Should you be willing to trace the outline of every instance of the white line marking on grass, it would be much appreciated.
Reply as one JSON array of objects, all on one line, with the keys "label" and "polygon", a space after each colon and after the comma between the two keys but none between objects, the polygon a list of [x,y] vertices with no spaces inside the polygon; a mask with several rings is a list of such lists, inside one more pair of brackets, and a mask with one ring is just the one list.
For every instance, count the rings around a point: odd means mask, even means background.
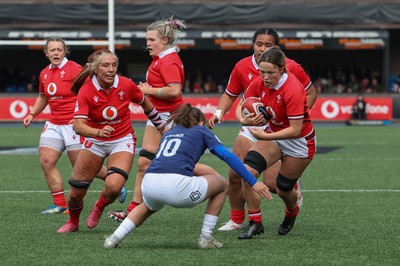
[{"label": "white line marking on grass", "polygon": [[[305,190],[304,189],[301,191],[308,193],[308,192],[313,193],[323,193],[327,192],[338,193],[364,193],[389,192],[400,193],[400,189],[358,189],[354,190],[350,189],[325,189]],[[31,193],[49,193],[49,191],[46,191],[40,190],[38,191],[0,191],[0,193],[7,194],[12,194]],[[99,193],[102,191],[98,190],[90,190],[87,192],[92,193]],[[129,190],[128,190],[128,192],[134,192]],[[64,191],[67,193],[70,191]]]},{"label": "white line marking on grass", "polygon": [[400,190],[398,189],[362,189],[352,190],[338,189],[334,189],[308,190],[304,190],[304,189],[301,191],[306,192],[312,192],[310,193],[317,192],[315,193],[325,192],[344,193],[364,193],[385,192],[400,192]]},{"label": "white line marking on grass", "polygon": [[[320,146],[323,147],[328,146],[332,146],[334,145],[344,147],[342,146],[351,145],[365,145],[366,143],[366,141],[337,141],[339,142],[331,141],[325,141],[324,140],[323,145],[319,142]],[[390,143],[386,141],[372,141],[367,143],[369,144],[367,145],[389,145]]]},{"label": "white line marking on grass", "polygon": [[[50,191],[41,191],[43,190],[34,191],[30,190],[32,191],[0,191],[0,193],[2,193],[7,194],[7,193],[11,194],[15,194],[30,193],[50,193]],[[89,190],[86,192],[91,193],[99,193],[102,191],[100,190]],[[67,193],[70,191],[66,190],[63,192]],[[132,192],[134,191],[129,191],[128,189],[128,192]]]},{"label": "white line marking on grass", "polygon": [[379,161],[399,161],[400,159],[400,158],[342,158],[344,157],[336,158],[321,158],[318,154],[315,158],[320,160],[333,161],[344,161],[342,160],[351,161],[364,161],[368,160]]}]

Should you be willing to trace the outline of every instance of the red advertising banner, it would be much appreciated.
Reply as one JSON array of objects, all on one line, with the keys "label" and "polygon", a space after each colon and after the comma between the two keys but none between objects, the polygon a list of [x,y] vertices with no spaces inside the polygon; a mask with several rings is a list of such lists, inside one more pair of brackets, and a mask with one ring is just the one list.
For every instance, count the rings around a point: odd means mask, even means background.
[{"label": "red advertising banner", "polygon": [[[316,102],[311,112],[311,118],[315,121],[345,121],[350,119],[352,110],[352,106],[356,98],[340,97],[319,97]],[[17,122],[22,120],[30,111],[36,99],[35,97],[26,98],[6,97],[0,98],[0,121],[7,122]],[[393,115],[393,102],[390,97],[378,98],[366,97],[367,107],[366,111],[368,120],[391,120]],[[184,101],[188,102],[202,110],[208,120],[217,108],[219,97],[215,97],[200,98],[194,97],[186,97]],[[131,114],[132,121],[143,121],[147,119],[140,106],[132,103],[130,106]],[[224,117],[224,121],[236,121],[235,113],[234,111],[239,100],[236,100],[232,108]],[[47,106],[46,109],[34,119],[43,121],[49,119],[50,111]]]},{"label": "red advertising banner", "polygon": [[[352,109],[353,104],[356,100],[355,98],[333,97],[319,97],[313,107],[311,111],[311,119],[314,121],[345,121],[351,119]],[[365,97],[367,104],[366,112],[368,120],[391,120],[393,117],[393,102],[392,98],[388,97],[381,98]]]}]

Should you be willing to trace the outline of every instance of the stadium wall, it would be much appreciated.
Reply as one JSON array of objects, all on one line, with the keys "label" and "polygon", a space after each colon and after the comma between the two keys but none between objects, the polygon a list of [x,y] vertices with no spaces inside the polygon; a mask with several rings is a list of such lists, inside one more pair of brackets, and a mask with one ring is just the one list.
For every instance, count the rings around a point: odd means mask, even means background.
[{"label": "stadium wall", "polygon": [[[350,120],[352,110],[352,106],[356,99],[356,95],[321,95],[317,100],[311,112],[311,117],[313,121],[326,122],[341,122]],[[375,121],[390,121],[400,119],[400,95],[391,95],[366,95],[365,99],[368,104],[367,109],[367,119]],[[21,122],[24,117],[29,114],[36,99],[36,95],[24,95],[7,94],[0,97],[0,122]],[[219,95],[185,95],[184,100],[201,109],[205,113],[206,118],[210,118],[217,108],[219,99]],[[131,119],[134,121],[143,121],[148,120],[140,106],[131,103],[130,107],[131,111]],[[225,115],[224,120],[230,122],[236,122],[234,111],[238,101],[237,100],[231,110]],[[50,110],[47,106],[44,111],[34,119],[37,121],[44,121],[49,118]]]},{"label": "stadium wall", "polygon": [[[384,25],[399,28],[400,16],[400,4],[391,2],[378,3],[354,1],[345,3],[341,2],[303,2],[241,3],[223,3],[217,2],[201,4],[197,3],[163,3],[157,4],[151,3],[115,4],[115,10],[116,18],[115,22],[117,27],[123,25],[133,28],[137,27],[142,28],[143,23],[147,24],[158,18],[167,18],[173,14],[178,17],[187,21],[191,27],[208,27],[212,26],[225,27],[239,26],[261,23],[278,23],[282,26],[287,23],[297,28],[311,26],[321,28],[349,25],[353,28],[358,27],[380,28]],[[65,28],[81,28],[101,26],[107,25],[107,2],[92,4],[88,3],[80,4],[57,3],[59,4],[40,3],[32,4],[1,4],[0,23],[1,27],[10,26],[19,27],[23,26],[28,28],[35,27],[35,23],[41,23],[41,27],[54,28],[58,27]]]}]

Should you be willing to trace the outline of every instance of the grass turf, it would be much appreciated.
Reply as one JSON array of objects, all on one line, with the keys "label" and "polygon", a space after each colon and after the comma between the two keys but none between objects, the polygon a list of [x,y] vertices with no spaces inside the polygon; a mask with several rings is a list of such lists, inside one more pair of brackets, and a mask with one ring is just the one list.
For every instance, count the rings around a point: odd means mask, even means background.
[{"label": "grass turf", "polygon": [[[103,250],[104,236],[112,233],[118,225],[103,216],[99,225],[91,230],[85,227],[85,221],[104,184],[99,180],[94,181],[85,199],[85,208],[81,216],[81,227],[78,233],[60,235],[55,232],[69,217],[65,215],[41,215],[40,211],[52,202],[36,155],[0,155],[2,164],[0,178],[1,183],[0,192],[1,211],[0,220],[0,256],[2,265],[129,265],[296,265],[397,265],[400,260],[400,235],[397,228],[399,217],[397,213],[400,191],[399,167],[400,127],[395,126],[373,127],[317,126],[318,146],[321,151],[332,151],[317,155],[302,177],[304,204],[293,230],[287,236],[278,236],[277,228],[283,217],[283,203],[276,195],[271,201],[262,201],[263,219],[266,233],[251,240],[237,240],[237,232],[214,232],[214,237],[224,244],[224,248],[217,250],[198,250],[197,241],[200,232],[205,203],[190,209],[176,209],[167,207],[154,215],[139,228],[128,236],[117,249]],[[21,126],[0,126],[0,147],[30,147],[37,146],[41,125],[25,129]],[[214,131],[226,146],[231,146],[240,126],[217,126]],[[129,191],[127,202],[122,205],[116,201],[105,210],[126,209],[132,195],[137,157],[127,184]],[[212,166],[226,177],[228,166],[214,156],[205,154],[201,161]],[[58,165],[64,179],[66,191],[71,169],[67,157],[63,155]],[[227,201],[217,226],[229,219],[229,205]],[[136,129],[140,146],[144,128],[139,125]]]}]

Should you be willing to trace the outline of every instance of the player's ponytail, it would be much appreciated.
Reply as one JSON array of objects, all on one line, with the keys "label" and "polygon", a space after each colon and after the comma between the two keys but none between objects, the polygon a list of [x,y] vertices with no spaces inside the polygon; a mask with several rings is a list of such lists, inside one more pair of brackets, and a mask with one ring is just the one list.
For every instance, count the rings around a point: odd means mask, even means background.
[{"label": "player's ponytail", "polygon": [[178,110],[174,112],[165,124],[166,125],[171,124],[169,123],[173,122],[173,126],[177,125],[181,125],[187,128],[190,128],[202,122],[206,125],[206,119],[204,115],[201,111],[201,110],[196,107],[192,107],[190,103],[185,103],[187,104],[182,105]]},{"label": "player's ponytail", "polygon": [[[180,31],[187,28],[183,20],[175,19],[174,19],[172,15],[169,19],[165,20],[160,20],[156,21],[149,25],[146,29],[148,31],[157,31],[161,38],[167,37],[168,41],[168,44],[167,44],[165,49],[167,49],[174,46],[177,38]],[[179,51],[179,49],[177,46],[177,50]]]}]

